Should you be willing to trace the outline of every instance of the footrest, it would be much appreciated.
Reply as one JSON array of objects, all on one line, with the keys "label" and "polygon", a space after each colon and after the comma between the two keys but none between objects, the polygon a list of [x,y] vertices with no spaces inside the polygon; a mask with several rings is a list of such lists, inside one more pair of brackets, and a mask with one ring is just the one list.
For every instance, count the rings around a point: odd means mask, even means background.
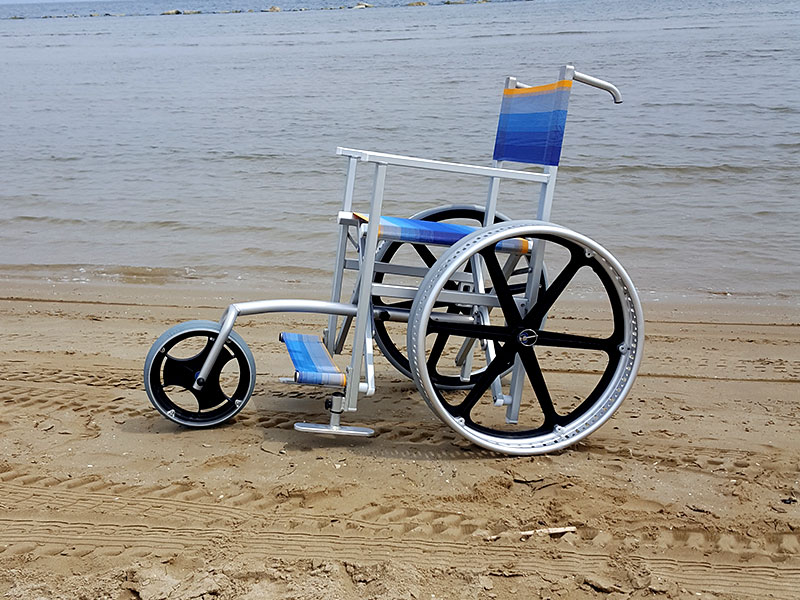
[{"label": "footrest", "polygon": [[285,332],[280,334],[279,338],[286,346],[295,369],[294,381],[301,384],[318,385],[333,387],[346,387],[346,376],[333,362],[330,354],[318,336]]},{"label": "footrest", "polygon": [[375,434],[374,430],[366,427],[333,425],[299,422],[294,424],[294,429],[298,431],[310,433],[355,436],[367,437]]}]

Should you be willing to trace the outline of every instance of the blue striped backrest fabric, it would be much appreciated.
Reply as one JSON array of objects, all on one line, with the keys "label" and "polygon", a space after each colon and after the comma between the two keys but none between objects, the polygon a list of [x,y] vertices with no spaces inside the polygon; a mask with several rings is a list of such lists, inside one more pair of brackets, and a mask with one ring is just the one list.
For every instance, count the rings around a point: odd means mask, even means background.
[{"label": "blue striped backrest fabric", "polygon": [[493,158],[496,160],[555,166],[559,163],[566,120],[569,97],[572,84],[572,80],[562,80],[551,84],[527,88],[506,88],[504,92]]}]

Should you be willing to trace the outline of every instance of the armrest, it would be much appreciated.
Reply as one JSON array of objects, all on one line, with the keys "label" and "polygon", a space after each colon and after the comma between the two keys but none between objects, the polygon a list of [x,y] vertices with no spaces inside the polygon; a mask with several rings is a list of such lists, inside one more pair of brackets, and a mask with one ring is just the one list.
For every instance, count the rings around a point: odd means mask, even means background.
[{"label": "armrest", "polygon": [[440,161],[390,154],[338,147],[336,151],[337,155],[356,158],[363,162],[369,162],[415,168],[463,174],[531,182],[546,183],[550,176],[546,174],[506,169]]}]

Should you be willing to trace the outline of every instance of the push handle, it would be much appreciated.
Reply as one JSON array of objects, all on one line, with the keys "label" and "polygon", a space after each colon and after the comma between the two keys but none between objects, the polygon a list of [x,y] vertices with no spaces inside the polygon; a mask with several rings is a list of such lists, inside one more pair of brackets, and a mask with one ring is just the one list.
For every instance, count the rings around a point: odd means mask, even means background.
[{"label": "push handle", "polygon": [[601,89],[609,92],[613,97],[615,103],[617,104],[622,103],[622,99],[621,94],[617,87],[606,81],[575,71],[573,71],[573,80]]}]

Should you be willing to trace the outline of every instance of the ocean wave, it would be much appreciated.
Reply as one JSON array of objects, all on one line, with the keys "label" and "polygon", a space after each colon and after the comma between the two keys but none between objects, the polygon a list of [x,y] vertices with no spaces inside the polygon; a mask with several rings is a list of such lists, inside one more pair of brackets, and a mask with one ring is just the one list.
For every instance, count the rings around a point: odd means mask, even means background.
[{"label": "ocean wave", "polygon": [[[194,17],[204,15],[235,15],[265,13],[274,14],[282,12],[293,12],[355,10],[365,8],[419,8],[429,5],[441,5],[484,4],[490,0],[426,0],[425,4],[420,5],[411,0],[402,1],[392,0],[372,0],[368,2],[349,0],[344,4],[335,0],[314,0],[301,4],[290,0],[290,5],[279,6],[280,2],[266,8],[262,5],[248,8],[208,8],[198,4],[188,5],[176,2],[180,7],[166,9],[163,2],[140,2],[135,10],[123,12],[112,12],[92,10],[97,6],[88,2],[66,3],[63,12],[42,12],[43,9],[53,11],[54,7],[52,3],[40,3],[0,5],[0,20],[111,18],[140,17]],[[86,11],[76,10],[76,4],[85,4]],[[110,6],[122,4],[113,1],[104,3]],[[122,3],[127,7],[131,7],[134,3]],[[498,0],[502,2],[511,2],[519,0]]]},{"label": "ocean wave", "polygon": [[799,114],[800,110],[796,107],[788,105],[768,105],[749,102],[744,103],[738,102],[731,102],[709,101],[706,99],[698,99],[698,102],[664,102],[644,101],[638,105],[644,108],[664,109],[669,108],[678,108],[701,109],[705,111],[716,109],[731,109],[737,111],[751,111],[761,112],[765,111],[786,114]]},{"label": "ocean wave", "polygon": [[[794,174],[797,168],[787,164],[751,165],[722,163],[716,165],[658,164],[622,164],[606,166],[601,169],[593,167],[585,167],[573,165],[565,166],[561,168],[564,172],[572,175],[586,177],[657,173],[681,176],[738,175],[751,175],[762,174],[766,172],[779,173],[783,171]],[[648,180],[649,184],[653,181]]]},{"label": "ocean wave", "polygon": [[696,30],[708,30],[716,28],[709,25],[687,25],[685,26],[680,26],[664,27],[663,30],[666,31],[673,31]]},{"label": "ocean wave", "polygon": [[274,231],[274,227],[249,223],[236,224],[220,222],[209,222],[199,221],[195,216],[191,221],[165,220],[131,220],[92,218],[73,218],[36,215],[20,215],[15,217],[5,218],[0,218],[0,232],[4,225],[13,227],[17,225],[38,224],[49,226],[70,228],[75,227],[96,230],[100,228],[123,231],[185,232],[198,231],[203,231],[210,236],[241,234],[241,235],[268,234]]}]

